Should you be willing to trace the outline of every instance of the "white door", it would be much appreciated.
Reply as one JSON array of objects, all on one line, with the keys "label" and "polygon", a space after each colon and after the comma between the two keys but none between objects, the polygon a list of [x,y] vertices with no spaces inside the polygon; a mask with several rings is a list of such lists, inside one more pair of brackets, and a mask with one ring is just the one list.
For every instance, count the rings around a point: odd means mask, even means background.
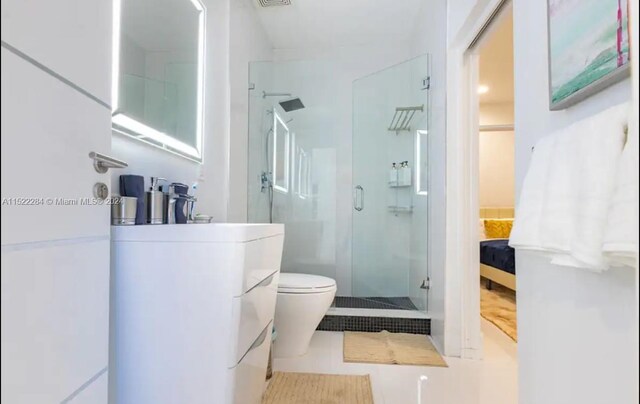
[{"label": "white door", "polygon": [[110,173],[102,174],[96,172],[88,155],[92,151],[109,155],[111,145],[110,101],[111,41],[111,0],[2,0],[1,91],[1,216],[1,356],[1,398],[3,403],[107,403],[110,229],[109,224],[109,206],[92,204],[93,186],[99,182],[110,184]]}]

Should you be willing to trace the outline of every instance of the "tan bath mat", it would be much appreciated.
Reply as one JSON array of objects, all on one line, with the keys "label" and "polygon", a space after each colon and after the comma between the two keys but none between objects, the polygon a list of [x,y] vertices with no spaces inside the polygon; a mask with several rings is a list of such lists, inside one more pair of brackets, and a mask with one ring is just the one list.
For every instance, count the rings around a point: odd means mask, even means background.
[{"label": "tan bath mat", "polygon": [[415,334],[393,333],[383,331],[378,333],[358,332],[344,332],[344,346],[343,353],[345,362],[410,365],[448,367],[442,356],[437,351],[427,336]]},{"label": "tan bath mat", "polygon": [[275,372],[263,397],[262,404],[374,404],[369,375],[360,376],[350,375],[337,375],[302,373]]}]

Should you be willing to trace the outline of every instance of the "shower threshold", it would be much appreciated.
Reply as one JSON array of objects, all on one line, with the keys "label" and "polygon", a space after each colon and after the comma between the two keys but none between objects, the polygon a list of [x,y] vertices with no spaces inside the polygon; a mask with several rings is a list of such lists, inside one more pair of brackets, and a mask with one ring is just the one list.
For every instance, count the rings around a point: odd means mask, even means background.
[{"label": "shower threshold", "polygon": [[325,315],[330,316],[339,316],[362,317],[398,318],[399,319],[430,319],[431,317],[430,313],[424,311],[412,310],[375,309],[351,308],[339,308],[331,306]]},{"label": "shower threshold", "polygon": [[418,310],[409,297],[353,297],[337,296],[332,304],[317,329],[323,331],[346,331],[379,332],[383,330],[394,332],[430,335],[431,318],[427,312]]},{"label": "shower threshold", "polygon": [[347,331],[378,332],[383,331],[430,335],[431,317],[429,313],[423,311],[413,310],[381,309],[357,308],[331,307],[327,312],[317,329],[321,331]]}]

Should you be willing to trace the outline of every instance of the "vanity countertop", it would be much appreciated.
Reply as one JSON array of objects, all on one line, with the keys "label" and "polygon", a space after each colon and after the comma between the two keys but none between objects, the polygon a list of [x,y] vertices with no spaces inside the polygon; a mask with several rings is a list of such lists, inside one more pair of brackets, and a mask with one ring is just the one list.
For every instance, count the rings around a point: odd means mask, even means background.
[{"label": "vanity countertop", "polygon": [[174,224],[152,225],[118,226],[111,226],[111,240],[117,242],[127,241],[151,242],[157,241],[168,242],[187,242],[191,241],[198,242],[241,243],[284,234],[284,224],[240,223],[208,223],[206,224]]}]

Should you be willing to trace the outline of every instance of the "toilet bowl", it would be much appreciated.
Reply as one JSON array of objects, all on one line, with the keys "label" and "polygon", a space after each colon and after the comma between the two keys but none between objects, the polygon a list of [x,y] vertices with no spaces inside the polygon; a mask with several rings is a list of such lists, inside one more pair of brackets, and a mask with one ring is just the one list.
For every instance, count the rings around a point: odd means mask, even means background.
[{"label": "toilet bowl", "polygon": [[305,274],[281,273],[279,279],[274,326],[277,334],[273,353],[275,357],[291,357],[304,355],[308,349],[310,341],[317,327],[329,308],[334,298],[337,289],[335,280],[327,277]]}]

